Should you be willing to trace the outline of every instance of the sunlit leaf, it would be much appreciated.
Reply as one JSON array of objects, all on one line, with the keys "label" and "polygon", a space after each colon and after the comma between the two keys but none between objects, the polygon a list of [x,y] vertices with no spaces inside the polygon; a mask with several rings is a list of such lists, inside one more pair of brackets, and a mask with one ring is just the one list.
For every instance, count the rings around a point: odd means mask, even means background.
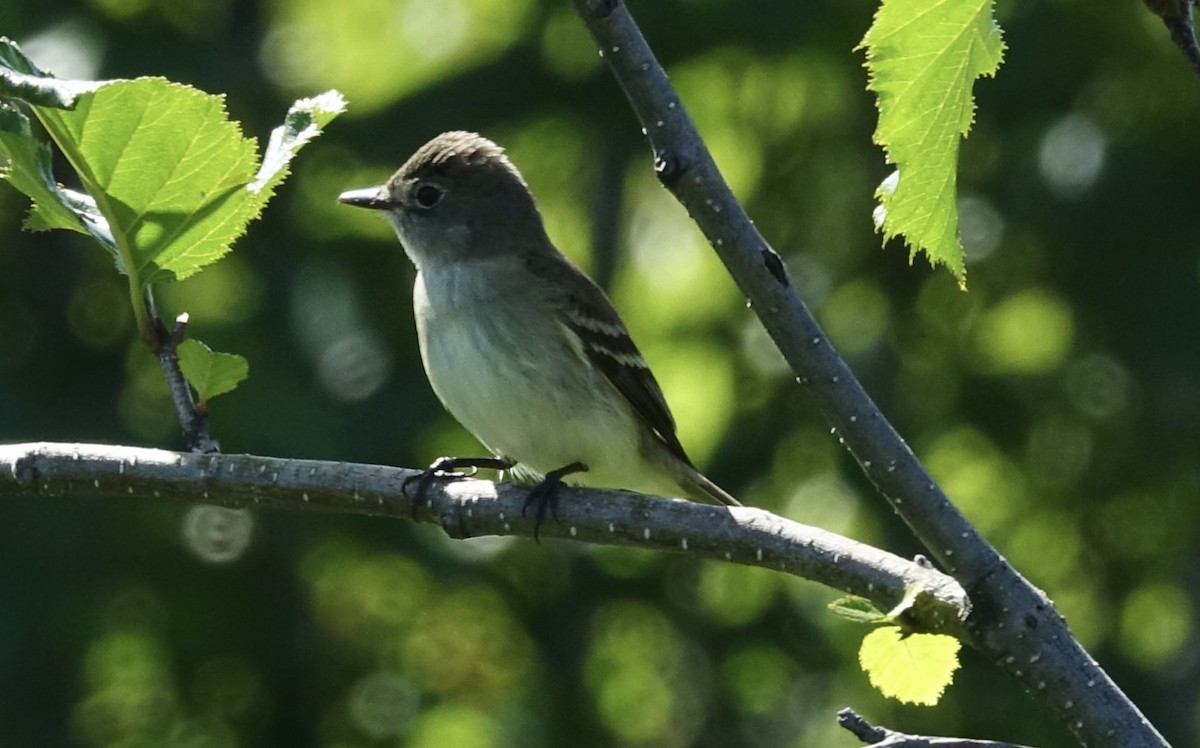
[{"label": "sunlit leaf", "polygon": [[262,206],[246,189],[256,166],[254,140],[242,136],[237,124],[228,119],[222,98],[158,78],[112,81],[79,98],[73,111],[35,109],[39,117],[79,175],[87,192],[94,197],[114,236],[126,269],[143,287],[157,281],[182,278],[224,255]]},{"label": "sunlit leaf", "polygon": [[886,696],[908,703],[931,706],[937,703],[959,666],[957,654],[961,644],[957,639],[946,635],[917,633],[906,635],[899,626],[883,626],[872,631],[865,637],[860,648],[859,659],[873,686]]},{"label": "sunlit leaf", "polygon": [[924,250],[934,264],[945,264],[964,285],[965,269],[958,225],[956,174],[960,138],[966,135],[974,118],[972,87],[978,77],[995,75],[1005,50],[1001,32],[993,17],[993,0],[884,0],[859,48],[866,48],[869,89],[877,94],[880,117],[874,137],[897,169],[876,192],[880,202],[875,222],[886,238],[902,235],[913,253]]},{"label": "sunlit leaf", "polygon": [[32,137],[28,118],[20,111],[0,100],[0,152],[8,161],[0,171],[0,176],[34,201],[25,225],[29,230],[65,229],[86,233],[82,221],[67,205],[67,200],[54,180],[51,169],[51,151],[47,144]]},{"label": "sunlit leaf", "polygon": [[299,149],[316,137],[333,118],[345,111],[346,105],[344,97],[335,89],[317,96],[296,101],[289,110],[282,125],[276,128],[272,133],[259,170],[249,188],[252,193],[259,194],[261,200],[265,202],[273,192],[274,188],[286,177],[288,165]]},{"label": "sunlit leaf", "polygon": [[118,269],[139,289],[161,281],[186,277],[223,256],[261,210],[287,172],[288,161],[346,106],[336,91],[296,102],[274,134],[260,168],[253,138],[246,138],[225,111],[223,98],[159,78],[90,82],[59,91],[53,77],[35,67],[13,44],[0,44],[0,92],[29,104],[77,174],[84,191],[62,189],[52,175],[50,148],[32,138],[25,113],[6,103],[0,111],[0,146],[10,162],[8,179],[35,202],[27,226],[32,229],[62,228],[89,232],[113,253]]},{"label": "sunlit leaf", "polygon": [[248,361],[240,355],[214,352],[201,342],[193,339],[186,339],[178,346],[177,351],[180,367],[188,381],[197,392],[201,403],[206,402],[213,397],[231,391],[248,376],[249,368]]}]

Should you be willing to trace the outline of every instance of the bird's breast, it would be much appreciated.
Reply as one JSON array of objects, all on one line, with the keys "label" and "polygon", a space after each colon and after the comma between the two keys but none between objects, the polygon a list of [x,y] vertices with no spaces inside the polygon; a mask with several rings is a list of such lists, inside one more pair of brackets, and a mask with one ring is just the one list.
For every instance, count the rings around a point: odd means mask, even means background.
[{"label": "bird's breast", "polygon": [[[414,297],[422,358],[431,386],[448,411],[491,450],[543,472],[580,460],[600,474],[612,451],[636,449],[631,437],[637,433],[630,408],[570,342],[569,333],[545,299],[525,288],[518,292],[480,279],[480,274],[449,268],[443,273],[419,272]],[[618,462],[628,465],[630,457],[623,454]]]}]

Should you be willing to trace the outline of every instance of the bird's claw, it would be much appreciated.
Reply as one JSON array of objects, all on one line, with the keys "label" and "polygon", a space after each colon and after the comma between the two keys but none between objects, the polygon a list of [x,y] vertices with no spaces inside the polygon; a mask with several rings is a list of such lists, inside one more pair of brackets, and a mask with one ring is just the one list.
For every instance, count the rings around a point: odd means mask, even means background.
[{"label": "bird's claw", "polygon": [[558,490],[562,483],[565,476],[574,473],[587,471],[588,467],[583,462],[575,462],[546,474],[542,482],[533,487],[527,496],[522,507],[522,516],[526,518],[528,509],[531,505],[536,506],[533,535],[535,542],[540,542],[540,528],[544,520],[548,507],[553,520],[559,521],[557,510],[558,506]]},{"label": "bird's claw", "polygon": [[[408,476],[401,484],[401,494],[411,499],[412,519],[416,519],[418,507],[434,481],[438,479],[457,480],[473,477],[481,467],[502,470],[512,467],[511,461],[500,458],[470,458],[443,456],[433,461],[426,470],[416,475]],[[411,497],[408,492],[408,487],[413,481],[417,483],[416,491]]]}]

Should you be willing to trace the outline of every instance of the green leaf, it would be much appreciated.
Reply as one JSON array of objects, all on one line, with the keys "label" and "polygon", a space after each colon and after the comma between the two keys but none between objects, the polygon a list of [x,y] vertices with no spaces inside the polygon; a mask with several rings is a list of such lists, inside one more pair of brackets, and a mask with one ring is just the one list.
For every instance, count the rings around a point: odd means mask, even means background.
[{"label": "green leaf", "polygon": [[222,98],[158,78],[110,81],[79,98],[73,111],[38,108],[34,110],[78,174],[106,220],[119,249],[120,267],[142,288],[159,281],[185,277],[223,256],[262,206],[245,188],[255,168],[254,140],[242,136],[238,126],[227,118]]},{"label": "green leaf", "polygon": [[886,619],[886,615],[869,600],[858,596],[846,596],[831,602],[827,606],[829,610],[835,614],[856,622],[865,623],[875,623]]},{"label": "green leaf", "polygon": [[339,114],[345,111],[346,103],[339,91],[331,90],[317,96],[296,101],[289,110],[282,125],[272,132],[261,166],[253,181],[249,186],[250,191],[260,195],[263,202],[269,199],[275,188],[286,176],[288,164],[298,150],[321,133],[326,124]]},{"label": "green leaf", "polygon": [[957,639],[946,635],[917,633],[908,635],[898,626],[883,626],[872,631],[865,637],[860,648],[859,660],[872,685],[886,696],[907,703],[932,706],[937,703],[959,666],[958,654],[961,644]]},{"label": "green leaf", "polygon": [[186,277],[222,257],[262,209],[284,176],[295,153],[346,107],[336,90],[296,102],[272,137],[260,168],[253,143],[225,113],[223,98],[159,78],[63,83],[38,68],[10,41],[0,38],[0,93],[26,101],[77,173],[84,191],[62,189],[52,177],[50,148],[31,137],[27,116],[0,98],[0,150],[11,162],[2,175],[35,201],[25,227],[36,230],[58,228],[89,232],[113,253],[118,269],[130,278],[131,298],[137,299],[153,283]]},{"label": "green leaf", "polygon": [[79,96],[95,89],[100,83],[91,81],[63,81],[40,69],[22,53],[17,44],[6,37],[0,37],[0,96],[17,98],[34,105],[66,109],[72,108]]},{"label": "green leaf", "polygon": [[47,144],[32,137],[28,119],[23,113],[5,102],[0,101],[0,152],[8,161],[0,170],[0,177],[8,181],[12,186],[33,199],[33,206],[25,223],[26,229],[39,230],[58,228],[87,233],[82,221],[67,205],[68,200],[54,180],[51,170],[51,153]]},{"label": "green leaf", "polygon": [[176,348],[181,370],[193,388],[197,391],[200,403],[206,403],[209,399],[233,390],[242,381],[247,378],[249,371],[248,361],[240,355],[214,352],[201,342],[193,339],[186,339]]},{"label": "green leaf", "polygon": [[960,138],[968,133],[974,114],[972,87],[978,77],[995,75],[1005,50],[1001,32],[993,17],[993,0],[884,0],[859,48],[866,48],[869,89],[877,94],[880,117],[874,137],[898,169],[875,193],[880,201],[875,223],[886,239],[902,234],[913,255],[919,250],[926,252],[933,264],[945,264],[965,287],[965,269],[958,225],[956,174]]}]

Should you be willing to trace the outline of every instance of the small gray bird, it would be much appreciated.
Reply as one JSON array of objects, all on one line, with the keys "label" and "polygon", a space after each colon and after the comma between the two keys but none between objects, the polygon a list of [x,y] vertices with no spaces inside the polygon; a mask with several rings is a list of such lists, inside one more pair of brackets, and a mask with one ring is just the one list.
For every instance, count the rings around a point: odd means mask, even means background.
[{"label": "small gray bird", "polygon": [[418,271],[413,296],[421,357],[431,386],[447,410],[498,459],[449,459],[435,463],[431,470],[469,466],[509,468],[520,478],[542,480],[525,504],[537,503],[539,524],[560,482],[620,488],[667,496],[679,494],[740,507],[740,502],[696,470],[676,436],[675,423],[656,380],[605,293],[551,243],[527,184],[499,146],[476,133],[445,132],[424,145],[382,186],[345,192],[338,199],[345,204],[383,211]]}]

